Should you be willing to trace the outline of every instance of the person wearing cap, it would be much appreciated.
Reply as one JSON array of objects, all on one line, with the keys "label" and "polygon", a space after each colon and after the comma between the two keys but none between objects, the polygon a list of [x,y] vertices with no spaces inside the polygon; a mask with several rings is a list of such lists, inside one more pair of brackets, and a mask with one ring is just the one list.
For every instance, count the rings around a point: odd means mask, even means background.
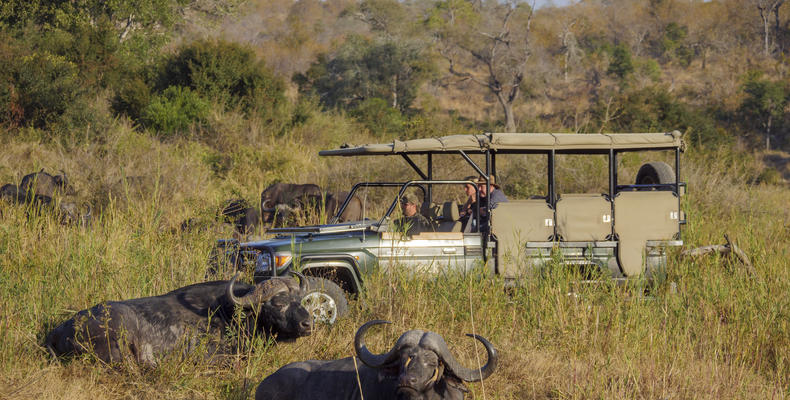
[{"label": "person wearing cap", "polygon": [[399,231],[406,231],[406,236],[412,236],[421,232],[427,231],[431,232],[434,231],[433,227],[426,217],[419,213],[420,203],[415,194],[411,193],[406,193],[401,199],[401,204],[403,215],[403,217],[395,221],[395,225]]}]

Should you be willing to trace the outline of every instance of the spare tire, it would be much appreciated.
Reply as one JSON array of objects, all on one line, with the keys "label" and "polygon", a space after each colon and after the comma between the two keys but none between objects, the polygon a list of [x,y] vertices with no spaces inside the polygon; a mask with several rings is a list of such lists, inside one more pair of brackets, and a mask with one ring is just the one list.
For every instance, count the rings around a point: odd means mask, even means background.
[{"label": "spare tire", "polygon": [[314,323],[323,323],[331,325],[348,313],[348,303],[344,292],[337,284],[330,280],[316,277],[308,276],[307,279],[308,285],[308,289],[302,299],[302,305],[313,315]]},{"label": "spare tire", "polygon": [[638,171],[635,182],[636,185],[659,184],[670,184],[675,183],[675,173],[672,167],[664,162],[648,162],[650,163],[643,164]]}]

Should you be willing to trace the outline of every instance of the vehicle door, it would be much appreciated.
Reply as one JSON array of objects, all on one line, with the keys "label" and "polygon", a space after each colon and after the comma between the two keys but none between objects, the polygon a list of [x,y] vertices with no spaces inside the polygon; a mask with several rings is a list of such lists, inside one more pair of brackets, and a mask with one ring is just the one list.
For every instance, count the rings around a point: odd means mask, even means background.
[{"label": "vehicle door", "polygon": [[479,233],[466,234],[459,232],[423,232],[409,237],[396,232],[383,232],[378,251],[379,265],[383,268],[406,268],[419,273],[434,273],[451,270],[456,271],[469,271],[482,261],[482,246],[481,237]]}]

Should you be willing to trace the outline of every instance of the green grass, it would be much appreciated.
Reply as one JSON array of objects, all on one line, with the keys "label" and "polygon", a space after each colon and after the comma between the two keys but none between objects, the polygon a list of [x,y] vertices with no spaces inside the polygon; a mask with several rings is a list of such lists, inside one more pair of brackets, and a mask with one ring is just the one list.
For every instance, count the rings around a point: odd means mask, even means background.
[{"label": "green grass", "polygon": [[[683,233],[687,247],[724,242],[725,232],[750,256],[758,274],[752,276],[735,261],[715,256],[688,261],[673,253],[667,281],[643,291],[639,282],[624,287],[612,284],[580,285],[574,272],[557,267],[511,291],[505,291],[501,280],[476,273],[443,275],[439,278],[413,276],[400,272],[380,272],[366,278],[366,291],[351,304],[351,314],[333,327],[320,327],[313,335],[291,343],[271,344],[258,339],[227,363],[216,365],[193,359],[168,358],[155,368],[126,365],[108,368],[88,358],[54,361],[40,345],[48,330],[74,313],[102,301],[155,295],[202,280],[215,234],[209,231],[176,233],[171,230],[181,219],[198,214],[210,218],[221,200],[237,193],[253,201],[263,187],[277,178],[301,182],[313,180],[347,187],[353,179],[388,178],[402,173],[390,161],[373,159],[329,169],[336,161],[317,160],[314,153],[323,145],[305,131],[296,137],[268,139],[260,153],[247,149],[228,153],[235,161],[222,175],[212,171],[211,149],[193,142],[161,143],[128,131],[109,136],[104,144],[66,152],[57,145],[7,141],[3,165],[19,167],[0,169],[4,183],[34,169],[28,154],[50,155],[68,167],[84,199],[96,202],[96,190],[124,175],[152,174],[159,179],[139,197],[116,198],[90,228],[60,226],[49,216],[28,217],[23,209],[2,204],[0,237],[0,398],[250,398],[262,378],[286,363],[299,360],[342,358],[353,354],[353,333],[370,319],[388,319],[394,324],[369,331],[369,343],[374,351],[385,351],[405,330],[420,328],[434,331],[444,336],[457,358],[470,367],[486,357],[481,345],[463,335],[471,331],[487,337],[501,352],[500,369],[486,381],[469,385],[474,399],[639,398],[650,399],[717,398],[761,399],[790,397],[790,236],[786,186],[746,184],[759,172],[750,159],[687,153],[683,176],[690,184],[685,206],[690,220]],[[670,282],[677,283],[677,292],[670,290]]]}]

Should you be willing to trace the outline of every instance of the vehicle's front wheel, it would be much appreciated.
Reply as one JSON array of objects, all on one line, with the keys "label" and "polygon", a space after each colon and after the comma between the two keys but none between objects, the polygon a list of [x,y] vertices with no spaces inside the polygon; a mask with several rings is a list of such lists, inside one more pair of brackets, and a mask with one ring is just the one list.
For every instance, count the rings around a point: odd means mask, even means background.
[{"label": "vehicle's front wheel", "polygon": [[318,323],[333,324],[340,318],[344,316],[348,313],[348,303],[343,290],[336,284],[330,280],[316,277],[307,277],[308,289],[302,300],[303,305],[313,316],[314,322]]}]

